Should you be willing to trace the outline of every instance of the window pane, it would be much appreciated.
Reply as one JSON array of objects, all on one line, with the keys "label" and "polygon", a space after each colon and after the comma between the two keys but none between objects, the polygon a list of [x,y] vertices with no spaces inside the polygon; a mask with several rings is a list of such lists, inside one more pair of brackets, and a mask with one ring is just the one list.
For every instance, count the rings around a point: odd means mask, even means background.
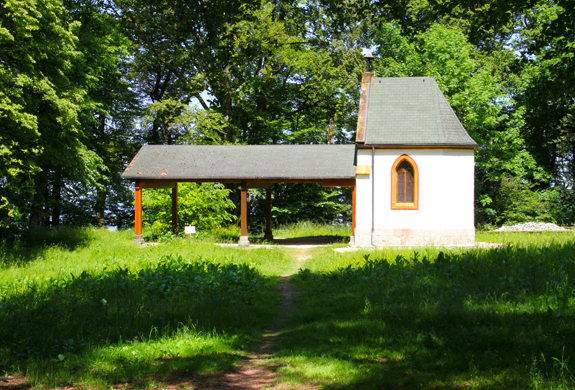
[{"label": "window pane", "polygon": [[396,203],[414,203],[414,170],[411,164],[407,161],[403,161],[397,168],[397,172],[396,193]]},{"label": "window pane", "polygon": [[406,201],[405,200],[405,170],[399,170],[397,174],[397,202],[401,203]]},{"label": "window pane", "polygon": [[413,176],[413,168],[409,162],[408,161],[404,161],[398,166],[397,170],[398,172],[403,169],[407,171]]},{"label": "window pane", "polygon": [[414,182],[412,174],[408,172],[406,172],[406,180],[405,178],[406,184],[406,202],[413,203],[414,199]]}]

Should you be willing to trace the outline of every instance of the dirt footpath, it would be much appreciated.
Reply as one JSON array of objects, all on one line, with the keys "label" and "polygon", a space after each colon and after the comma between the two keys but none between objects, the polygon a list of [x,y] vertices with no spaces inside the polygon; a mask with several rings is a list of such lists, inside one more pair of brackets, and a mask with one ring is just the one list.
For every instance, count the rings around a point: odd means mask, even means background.
[{"label": "dirt footpath", "polygon": [[[255,389],[286,390],[292,388],[278,383],[277,365],[270,364],[274,354],[276,339],[285,325],[286,321],[292,314],[294,307],[293,298],[299,293],[289,283],[290,274],[279,277],[280,282],[277,287],[283,297],[280,314],[271,328],[265,331],[261,340],[255,346],[244,361],[238,365],[237,369],[232,372],[224,373],[210,379],[201,384],[194,384],[192,388],[200,390],[232,390]],[[304,262],[311,258],[306,249],[299,249],[297,256],[296,270],[300,268]],[[297,389],[314,389],[317,387],[303,387],[299,385]],[[167,388],[181,389],[181,384]]]}]

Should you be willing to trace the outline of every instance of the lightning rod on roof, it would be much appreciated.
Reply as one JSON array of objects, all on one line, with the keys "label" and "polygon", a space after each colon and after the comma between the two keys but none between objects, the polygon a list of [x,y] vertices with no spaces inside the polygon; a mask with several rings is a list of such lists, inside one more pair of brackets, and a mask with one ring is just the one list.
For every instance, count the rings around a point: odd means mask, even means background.
[{"label": "lightning rod on roof", "polygon": [[371,51],[371,49],[367,49],[367,52],[364,57],[367,61],[366,67],[367,67],[366,71],[369,72],[371,71],[371,62],[374,57]]}]

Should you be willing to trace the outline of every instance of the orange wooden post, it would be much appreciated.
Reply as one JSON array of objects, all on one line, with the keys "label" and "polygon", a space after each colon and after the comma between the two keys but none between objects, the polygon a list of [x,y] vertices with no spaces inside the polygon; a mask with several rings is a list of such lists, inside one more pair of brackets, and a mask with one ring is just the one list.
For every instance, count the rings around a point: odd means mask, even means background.
[{"label": "orange wooden post", "polygon": [[270,187],[266,189],[266,228],[264,236],[265,241],[266,240],[273,240],[273,236],[271,228],[271,204],[272,198],[271,200],[272,190],[271,185],[270,183]]},{"label": "orange wooden post", "polygon": [[241,183],[241,215],[240,219],[241,229],[241,234],[238,245],[249,245],[249,240],[247,234],[247,183]]},{"label": "orange wooden post", "polygon": [[350,240],[350,245],[354,246],[355,244],[355,240],[356,220],[356,185],[354,184],[352,188],[352,234]]},{"label": "orange wooden post", "polygon": [[176,182],[175,185],[172,189],[172,229],[173,233],[177,233],[178,223],[178,201],[177,197],[178,191],[178,185]]},{"label": "orange wooden post", "polygon": [[135,232],[134,243],[139,244],[143,244],[144,242],[142,232],[142,182],[136,182],[135,185]]}]

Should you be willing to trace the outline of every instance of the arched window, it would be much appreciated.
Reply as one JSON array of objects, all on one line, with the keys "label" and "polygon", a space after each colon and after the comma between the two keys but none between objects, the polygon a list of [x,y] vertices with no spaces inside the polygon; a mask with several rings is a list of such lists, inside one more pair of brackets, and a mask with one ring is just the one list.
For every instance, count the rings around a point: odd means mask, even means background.
[{"label": "arched window", "polygon": [[391,196],[392,200],[391,208],[397,210],[418,210],[418,169],[414,160],[407,155],[402,155],[393,164],[391,175],[392,181],[391,186],[392,192]]}]

